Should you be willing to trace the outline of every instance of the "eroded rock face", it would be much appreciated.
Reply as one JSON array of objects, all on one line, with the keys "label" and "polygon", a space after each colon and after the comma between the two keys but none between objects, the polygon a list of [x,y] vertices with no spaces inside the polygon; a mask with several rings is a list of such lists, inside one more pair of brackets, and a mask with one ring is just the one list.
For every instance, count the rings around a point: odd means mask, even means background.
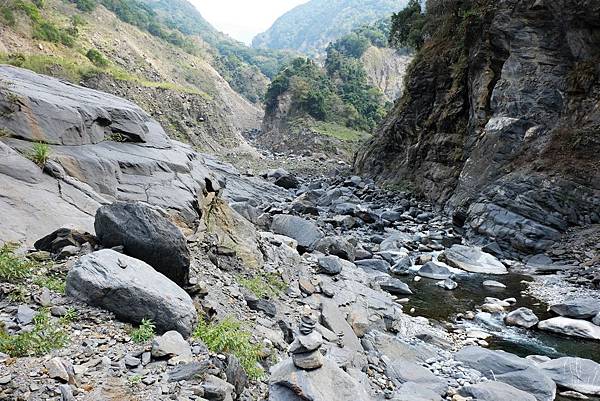
[{"label": "eroded rock face", "polygon": [[[599,92],[597,59],[600,53],[596,31],[600,20],[600,4],[590,0],[532,1],[520,0],[489,1],[478,12],[477,23],[451,33],[441,30],[431,38],[434,43],[454,43],[456,47],[430,45],[421,50],[407,77],[405,96],[399,101],[370,143],[358,152],[355,167],[359,171],[389,182],[412,181],[424,194],[455,214],[457,222],[463,222],[472,234],[493,237],[503,249],[534,254],[549,247],[569,226],[600,221],[600,176],[589,172],[598,170],[599,138],[591,134],[600,129]],[[427,10],[451,25],[460,23],[451,9],[464,3],[448,1],[445,6]],[[468,63],[462,63],[462,49],[467,49]]]},{"label": "eroded rock face", "polygon": [[192,301],[188,294],[173,282],[144,262],[116,252],[112,250],[102,250],[82,257],[69,272],[66,281],[66,294],[90,305],[100,307],[112,312],[121,319],[137,324],[143,319],[151,319],[160,332],[174,330],[187,337],[191,334],[197,319],[196,311]]},{"label": "eroded rock face", "polygon": [[[159,124],[135,104],[111,95],[70,84],[25,70],[7,66],[0,66],[0,80],[11,83],[0,97],[0,122],[5,136],[0,139],[0,185],[3,189],[3,198],[0,202],[0,213],[3,223],[0,227],[0,240],[32,242],[67,224],[92,233],[94,215],[99,206],[117,201],[140,201],[159,206],[175,216],[182,225],[194,228],[197,223],[205,190],[219,191],[220,187],[204,164],[203,159],[188,146],[169,139]],[[27,159],[34,142],[48,142],[50,152],[48,161],[43,169]]]}]

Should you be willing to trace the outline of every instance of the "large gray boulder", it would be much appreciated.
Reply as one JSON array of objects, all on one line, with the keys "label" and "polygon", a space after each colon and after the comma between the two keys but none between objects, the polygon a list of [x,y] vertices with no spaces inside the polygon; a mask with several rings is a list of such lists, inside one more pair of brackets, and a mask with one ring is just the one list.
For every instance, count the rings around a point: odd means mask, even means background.
[{"label": "large gray boulder", "polygon": [[507,384],[496,381],[488,381],[464,387],[459,390],[459,395],[466,397],[470,397],[475,401],[536,401],[536,398],[532,395]]},{"label": "large gray boulder", "polygon": [[562,317],[555,317],[538,323],[538,328],[542,330],[548,331],[568,336],[584,338],[596,340],[600,340],[600,327],[589,321]]},{"label": "large gray boulder", "polygon": [[509,273],[506,268],[497,258],[490,254],[484,252],[477,248],[455,244],[444,252],[444,256],[446,263],[451,266],[457,268],[473,273],[492,274],[496,274],[500,275]]},{"label": "large gray boulder", "polygon": [[294,239],[298,242],[298,249],[304,251],[313,249],[316,244],[323,236],[322,231],[318,228],[316,224],[308,220],[296,216],[288,215],[277,215],[273,217],[271,228],[274,233],[284,235]]},{"label": "large gray boulder", "polygon": [[66,281],[66,294],[90,305],[103,308],[114,313],[119,319],[136,324],[140,323],[142,319],[151,319],[159,332],[174,330],[187,337],[192,333],[197,319],[196,311],[192,301],[188,294],[173,282],[144,262],[116,252],[112,250],[101,250],[82,257],[68,273]]},{"label": "large gray boulder", "polygon": [[600,364],[591,360],[572,357],[563,357],[540,364],[539,367],[555,381],[560,387],[576,391],[584,394],[593,395],[600,395]]},{"label": "large gray boulder", "polygon": [[434,262],[428,262],[420,268],[417,273],[419,276],[432,279],[439,280],[444,280],[452,276],[452,272],[446,267],[438,264]]},{"label": "large gray boulder", "polygon": [[176,283],[181,286],[187,285],[189,277],[190,255],[185,239],[181,232],[172,222],[152,208],[141,203],[133,203],[118,202],[99,208],[96,214],[95,228],[98,239],[103,246],[109,248],[122,245],[126,254],[147,263]]},{"label": "large gray boulder", "polygon": [[527,308],[521,307],[509,313],[505,316],[504,320],[507,325],[513,326],[517,326],[525,328],[531,328],[535,326],[539,322],[539,318],[535,315],[533,311]]},{"label": "large gray boulder", "polygon": [[269,383],[269,401],[346,401],[350,400],[371,401],[372,399],[363,386],[356,380],[341,369],[332,361],[325,359],[322,368],[307,371],[296,368],[290,358],[280,363],[272,368]]},{"label": "large gray boulder", "polygon": [[455,354],[455,359],[470,368],[477,370],[490,380],[500,381],[532,395],[539,401],[553,401],[556,395],[556,385],[552,379],[540,369],[534,365],[529,361],[509,353],[501,351],[494,351],[479,347],[470,346],[464,348]]},{"label": "large gray boulder", "polygon": [[574,299],[570,299],[564,302],[556,304],[550,306],[550,310],[558,315],[576,319],[590,319],[595,317],[600,311],[600,299],[590,298],[576,298]]}]

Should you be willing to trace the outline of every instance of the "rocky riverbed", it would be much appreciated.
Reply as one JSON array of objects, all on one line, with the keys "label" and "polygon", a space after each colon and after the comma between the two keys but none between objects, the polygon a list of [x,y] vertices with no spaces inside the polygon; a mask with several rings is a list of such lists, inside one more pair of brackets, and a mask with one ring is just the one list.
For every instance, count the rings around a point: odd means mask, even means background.
[{"label": "rocky riverbed", "polygon": [[[43,357],[2,358],[2,396],[6,399],[82,399],[297,400],[304,399],[327,400],[371,399],[418,400],[505,400],[512,396],[520,400],[591,399],[600,393],[598,353],[598,298],[591,282],[567,283],[563,267],[546,276],[524,274],[537,261],[543,261],[546,273],[555,261],[537,256],[532,262],[505,260],[467,244],[450,220],[408,193],[383,190],[357,176],[297,177],[282,169],[265,172],[264,177],[241,175],[231,165],[215,173],[223,185],[221,227],[217,234],[190,235],[161,246],[160,238],[173,227],[164,217],[140,204],[115,204],[110,212],[97,212],[95,238],[67,230],[38,242],[30,258],[48,259],[46,268],[68,278],[66,295],[30,281],[18,290],[25,292],[21,302],[9,300],[17,287],[4,283],[0,318],[11,335],[32,329],[34,315],[46,307],[54,320],[72,310],[78,311],[67,329],[68,345]],[[190,335],[195,323],[177,317],[172,324],[159,319],[192,309],[191,320],[196,320],[194,307],[217,321],[232,316],[248,325],[252,341],[263,347],[262,367],[267,374],[249,380],[234,356],[210,351],[199,338]],[[192,261],[184,291],[174,284],[172,297],[152,297],[153,285],[165,296],[167,276],[147,276],[156,266],[151,252],[137,255],[147,263],[118,254],[147,246],[171,248],[174,257],[165,274],[176,274],[175,265],[186,271],[185,254]],[[132,340],[130,326],[120,321],[138,322],[157,308],[166,311],[154,316],[163,336],[139,345]],[[266,280],[265,273],[282,280],[284,290],[267,295],[250,291],[247,279]],[[307,313],[315,315],[311,342],[302,339],[300,320]],[[291,346],[291,352],[310,352],[315,356],[289,359],[288,348],[295,337],[303,345]],[[526,312],[536,315],[534,324],[525,329]],[[113,279],[104,284],[98,282],[102,270]],[[110,227],[112,243],[102,236]],[[127,289],[126,296],[118,296],[119,288]],[[335,391],[335,386],[343,383],[345,391]],[[497,349],[506,349],[520,355],[506,354]],[[146,277],[143,283],[135,278],[136,274]],[[95,250],[111,246],[117,251]],[[227,235],[229,246],[219,239]]]},{"label": "rocky riverbed", "polygon": [[[377,400],[416,401],[599,399],[600,391],[600,304],[598,294],[598,227],[592,225],[574,230],[545,254],[511,257],[492,239],[479,239],[476,247],[452,219],[409,192],[378,187],[373,181],[355,176],[345,162],[324,160],[322,156],[265,155],[242,170],[170,139],[150,116],[130,102],[13,68],[0,67],[4,77],[13,81],[13,95],[3,115],[21,134],[0,138],[1,217],[2,241],[21,240],[21,245],[4,244],[0,250],[0,400],[166,400],[373,401]],[[31,143],[47,130],[52,156],[30,161]],[[29,131],[19,121],[30,121]]]}]

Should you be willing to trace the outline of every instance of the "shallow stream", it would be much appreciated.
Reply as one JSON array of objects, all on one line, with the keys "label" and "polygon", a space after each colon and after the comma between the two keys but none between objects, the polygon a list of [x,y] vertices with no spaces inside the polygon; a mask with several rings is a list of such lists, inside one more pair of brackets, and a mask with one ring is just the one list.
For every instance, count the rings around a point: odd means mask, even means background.
[{"label": "shallow stream", "polygon": [[[511,273],[503,276],[496,276],[473,274],[458,275],[453,278],[459,285],[457,289],[450,291],[442,289],[436,285],[437,281],[423,278],[420,282],[413,282],[409,284],[415,293],[410,299],[407,310],[413,307],[417,310],[415,314],[442,322],[447,321],[454,321],[457,314],[475,310],[476,306],[484,303],[485,297],[492,297],[504,299],[513,297],[517,299],[517,303],[513,308],[524,307],[530,308],[542,320],[552,317],[545,304],[523,293],[527,286],[526,282],[533,279],[529,276]],[[548,356],[554,358],[565,356],[576,356],[593,360],[600,363],[600,343],[576,338],[556,335],[535,329],[531,330],[505,326],[500,316],[485,322],[477,321],[468,321],[463,324],[480,327],[494,336],[490,341],[490,348],[501,349],[522,356],[535,354]],[[482,285],[485,280],[493,280],[498,281],[506,285],[506,289],[489,288]]]}]

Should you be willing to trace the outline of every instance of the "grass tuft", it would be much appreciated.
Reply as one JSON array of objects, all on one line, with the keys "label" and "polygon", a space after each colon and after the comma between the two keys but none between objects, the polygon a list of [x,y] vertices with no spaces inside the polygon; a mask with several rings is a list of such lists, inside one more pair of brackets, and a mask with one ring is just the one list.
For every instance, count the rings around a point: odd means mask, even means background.
[{"label": "grass tuft", "polygon": [[25,331],[14,335],[10,335],[4,331],[0,331],[0,352],[5,353],[13,357],[36,356],[42,356],[55,349],[60,349],[67,345],[68,341],[68,335],[65,330],[64,325],[57,321],[52,319],[47,309],[42,309],[35,315],[33,323],[34,325],[32,331]]},{"label": "grass tuft", "polygon": [[48,144],[41,142],[36,142],[32,147],[29,157],[31,160],[39,166],[42,167],[46,164],[50,156],[51,152],[50,146]]},{"label": "grass tuft", "polygon": [[247,278],[240,276],[238,278],[238,283],[259,298],[275,298],[282,294],[287,288],[287,286],[281,277],[281,276],[275,273],[266,273],[262,272],[251,278]]},{"label": "grass tuft", "polygon": [[33,283],[41,287],[49,288],[48,289],[57,293],[64,294],[65,290],[66,283],[64,278],[52,276],[39,276],[34,279]]},{"label": "grass tuft", "polygon": [[14,251],[17,247],[13,244],[4,244],[0,249],[0,281],[16,283],[30,276],[33,268],[35,264],[22,257],[15,255]]},{"label": "grass tuft", "polygon": [[141,323],[138,328],[131,331],[130,335],[132,339],[135,343],[144,343],[150,340],[154,337],[155,333],[155,326],[152,320],[148,319],[143,319]]},{"label": "grass tuft", "polygon": [[233,318],[229,317],[219,322],[208,322],[200,315],[198,325],[193,336],[198,339],[202,340],[207,347],[213,352],[218,353],[227,353],[232,354],[237,357],[248,376],[253,379],[258,379],[264,376],[264,372],[258,363],[260,359],[261,349],[260,344],[251,344],[251,333],[244,329],[241,322]]}]

